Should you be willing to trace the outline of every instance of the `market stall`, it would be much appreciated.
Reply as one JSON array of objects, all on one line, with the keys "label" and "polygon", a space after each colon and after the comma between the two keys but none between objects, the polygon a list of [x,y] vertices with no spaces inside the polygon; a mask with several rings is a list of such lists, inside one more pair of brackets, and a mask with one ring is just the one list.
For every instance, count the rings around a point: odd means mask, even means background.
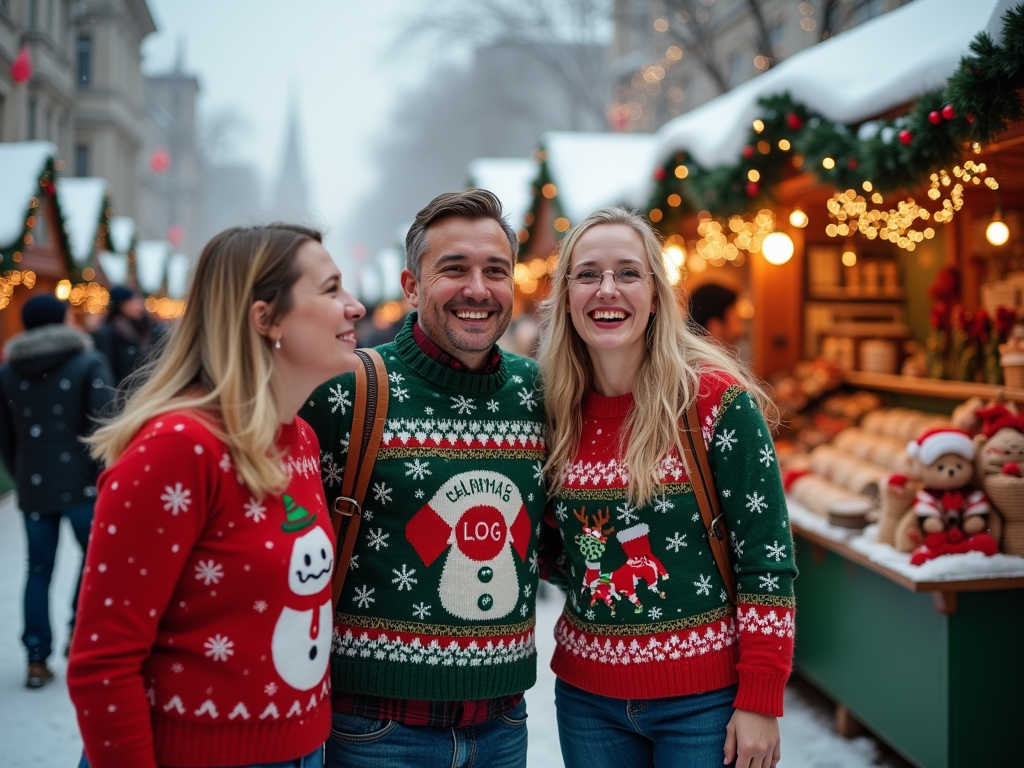
[{"label": "market stall", "polygon": [[33,291],[53,290],[57,282],[69,276],[69,248],[56,196],[56,146],[48,142],[35,141],[0,144],[0,229],[0,340],[5,340],[21,330],[20,307]]},{"label": "market stall", "polygon": [[646,208],[691,273],[739,266],[746,274],[755,308],[752,360],[758,373],[772,378],[786,425],[777,444],[787,486],[801,576],[798,582],[797,669],[839,703],[839,712],[863,722],[917,766],[945,766],[1019,763],[1014,742],[1024,670],[1018,647],[1024,624],[1024,326],[1013,327],[1024,311],[1024,100],[1024,6],[1016,2],[917,0],[803,52],[662,128]]},{"label": "market stall", "polygon": [[91,177],[60,178],[56,183],[57,191],[57,202],[64,220],[65,231],[67,235],[72,274],[57,284],[56,291],[58,297],[68,300],[71,305],[90,315],[97,315],[103,312],[109,300],[109,289],[113,284],[102,268],[99,255],[107,249],[109,238],[109,219],[112,215],[108,182],[104,179]]}]

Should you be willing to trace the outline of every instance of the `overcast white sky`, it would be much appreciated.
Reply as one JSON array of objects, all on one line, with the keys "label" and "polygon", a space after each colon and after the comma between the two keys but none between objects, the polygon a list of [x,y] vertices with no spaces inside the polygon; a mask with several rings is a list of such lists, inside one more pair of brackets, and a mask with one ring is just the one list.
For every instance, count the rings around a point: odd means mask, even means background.
[{"label": "overcast white sky", "polygon": [[248,131],[238,147],[237,159],[252,161],[266,181],[276,178],[279,170],[290,88],[295,87],[299,103],[301,139],[313,203],[322,224],[334,230],[327,242],[344,265],[348,254],[338,253],[339,227],[356,196],[372,182],[371,148],[374,137],[384,131],[397,90],[404,83],[415,82],[421,68],[412,57],[395,58],[394,42],[405,16],[424,6],[415,0],[288,0],[147,0],[160,30],[144,42],[144,70],[152,74],[173,68],[179,39],[184,39],[186,70],[197,75],[201,82],[200,114],[227,107],[237,110],[248,121]]}]

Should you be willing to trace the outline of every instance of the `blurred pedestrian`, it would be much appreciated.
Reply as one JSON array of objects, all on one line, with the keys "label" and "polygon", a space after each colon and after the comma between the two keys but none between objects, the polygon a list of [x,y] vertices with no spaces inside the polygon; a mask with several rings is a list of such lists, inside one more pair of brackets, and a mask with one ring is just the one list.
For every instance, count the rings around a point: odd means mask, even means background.
[{"label": "blurred pedestrian", "polygon": [[690,296],[690,318],[710,336],[728,346],[736,346],[746,334],[745,324],[738,311],[738,294],[728,287],[715,283],[704,283],[693,291]]},{"label": "blurred pedestrian", "polygon": [[164,329],[162,325],[154,322],[146,309],[142,296],[128,286],[117,286],[110,290],[107,319],[94,334],[96,348],[107,356],[117,387],[142,364],[163,335]]},{"label": "blurred pedestrian", "polygon": [[[49,615],[49,588],[56,555],[61,518],[66,516],[84,553],[87,546],[94,507],[98,466],[80,440],[92,430],[94,419],[113,397],[113,380],[104,357],[95,351],[91,337],[65,324],[67,305],[50,294],[40,294],[29,299],[22,308],[24,332],[12,338],[6,346],[6,361],[0,369],[0,456],[16,483],[19,504],[24,516],[28,549],[28,571],[24,599],[24,633],[22,637],[28,656],[27,688],[40,688],[55,677],[46,662],[51,654],[52,637]],[[72,605],[71,624],[74,628],[78,592],[77,585]]]},{"label": "blurred pedestrian", "polygon": [[[567,562],[558,569],[568,581],[569,599],[555,629],[555,696],[561,748],[566,768],[618,768],[636,766],[703,768],[726,765],[774,767],[779,759],[779,722],[793,650],[795,565],[781,478],[763,410],[773,408],[762,386],[730,353],[694,334],[684,323],[662,261],[660,242],[646,218],[616,207],[597,211],[565,233],[555,272],[562,282],[544,302],[538,358],[544,387],[550,457],[545,469],[552,495],[549,525],[557,525]],[[719,526],[723,521],[733,535],[733,566],[725,555],[730,539]],[[721,513],[712,524],[710,510],[717,506]]]},{"label": "blurred pedestrian", "polygon": [[341,275],[314,229],[283,224],[227,230],[214,237],[201,252],[185,309],[164,353],[147,368],[148,378],[128,400],[123,414],[101,427],[89,442],[109,467],[100,477],[93,542],[86,562],[78,624],[67,677],[85,747],[82,764],[96,768],[176,766],[282,766],[320,768],[331,719],[328,670],[332,630],[331,584],[335,554],[333,534],[321,484],[318,441],[312,430],[296,413],[319,383],[357,366],[354,324],[365,308],[342,288]]}]

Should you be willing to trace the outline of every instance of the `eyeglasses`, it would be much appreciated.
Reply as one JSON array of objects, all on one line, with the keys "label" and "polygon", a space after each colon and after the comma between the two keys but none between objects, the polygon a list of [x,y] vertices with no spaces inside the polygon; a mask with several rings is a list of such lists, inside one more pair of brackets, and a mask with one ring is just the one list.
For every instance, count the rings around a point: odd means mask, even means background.
[{"label": "eyeglasses", "polygon": [[600,271],[588,268],[582,269],[574,275],[569,273],[564,274],[569,282],[585,286],[597,286],[602,282],[605,274],[612,274],[614,282],[618,285],[623,286],[633,285],[645,281],[648,275],[653,275],[653,272],[648,272],[632,267],[627,267],[617,270],[608,270]]}]

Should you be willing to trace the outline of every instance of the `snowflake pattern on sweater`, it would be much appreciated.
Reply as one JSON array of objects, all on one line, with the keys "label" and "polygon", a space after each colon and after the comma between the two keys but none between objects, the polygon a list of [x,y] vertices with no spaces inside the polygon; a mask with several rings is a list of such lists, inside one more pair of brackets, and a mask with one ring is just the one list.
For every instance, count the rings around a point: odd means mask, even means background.
[{"label": "snowflake pattern on sweater", "polygon": [[68,674],[69,688],[92,767],[247,763],[287,760],[311,751],[327,737],[330,725],[328,669],[331,635],[330,581],[336,553],[320,481],[319,447],[312,429],[300,419],[282,428],[279,442],[291,480],[285,494],[257,499],[233,472],[229,451],[200,421],[186,412],[169,412],[148,423],[100,479],[93,532],[85,564],[78,619]]},{"label": "snowflake pattern on sweater", "polygon": [[730,536],[732,560],[737,579],[738,605],[730,605],[710,548],[684,461],[674,451],[657,467],[661,486],[650,504],[635,509],[624,500],[629,471],[616,452],[619,431],[633,404],[631,395],[609,399],[590,392],[585,402],[580,448],[562,472],[562,487],[553,500],[547,523],[558,528],[566,554],[562,576],[568,580],[568,601],[556,628],[556,652],[551,666],[562,679],[591,692],[618,698],[648,698],[691,694],[739,683],[736,708],[781,715],[783,689],[791,667],[794,608],[792,581],[796,574],[783,491],[774,452],[763,417],[751,397],[734,382],[720,375],[702,375],[698,403],[700,426]]}]

